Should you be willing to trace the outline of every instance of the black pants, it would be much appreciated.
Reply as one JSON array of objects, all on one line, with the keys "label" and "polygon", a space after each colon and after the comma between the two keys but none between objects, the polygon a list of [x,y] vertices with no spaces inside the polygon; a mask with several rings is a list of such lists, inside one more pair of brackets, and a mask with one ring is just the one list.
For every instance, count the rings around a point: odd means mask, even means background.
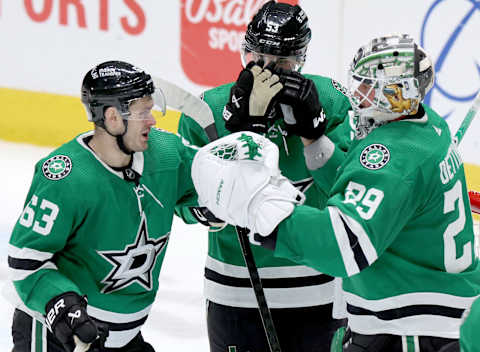
[{"label": "black pants", "polygon": [[[384,334],[374,335],[365,335],[354,333],[347,329],[344,339],[344,352],[384,352],[382,351],[389,352],[415,351],[426,352],[459,352],[460,350],[458,340],[445,338],[424,336],[418,336],[418,345],[419,349],[415,349],[412,344],[414,337],[406,337],[402,343],[402,336]],[[410,344],[408,349],[406,346],[407,339],[409,339]]]},{"label": "black pants", "polygon": [[[328,305],[302,308],[271,309],[272,316],[283,352],[308,352],[329,351],[330,341],[335,331],[346,322],[332,319],[332,304]],[[211,352],[268,352],[269,348],[258,309],[254,308],[240,308],[221,305],[207,301],[207,320],[208,334]]]},{"label": "black pants", "polygon": [[[16,309],[13,316],[12,331],[13,342],[14,346],[12,352],[66,352],[62,345],[58,341],[40,322],[35,320],[31,316],[20,310]],[[135,338],[130,341],[127,345],[121,348],[116,348],[90,349],[89,352],[155,352],[152,346],[144,341],[140,332]],[[46,329],[46,342],[44,342],[45,331]],[[46,345],[46,350],[41,347]],[[34,340],[33,347],[32,346],[32,340]]]}]

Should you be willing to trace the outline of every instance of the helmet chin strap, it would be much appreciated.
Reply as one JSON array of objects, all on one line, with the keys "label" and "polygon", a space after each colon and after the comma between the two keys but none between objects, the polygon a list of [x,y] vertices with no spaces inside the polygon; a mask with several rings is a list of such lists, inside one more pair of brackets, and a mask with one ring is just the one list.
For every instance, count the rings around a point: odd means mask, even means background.
[{"label": "helmet chin strap", "polygon": [[122,119],[124,124],[125,129],[123,133],[116,135],[115,135],[109,131],[104,122],[104,120],[99,121],[99,125],[104,128],[104,129],[107,133],[113,137],[115,137],[117,144],[120,150],[125,154],[131,156],[134,152],[128,149],[125,144],[123,138],[123,136],[127,133],[128,127],[128,120],[124,119]]}]

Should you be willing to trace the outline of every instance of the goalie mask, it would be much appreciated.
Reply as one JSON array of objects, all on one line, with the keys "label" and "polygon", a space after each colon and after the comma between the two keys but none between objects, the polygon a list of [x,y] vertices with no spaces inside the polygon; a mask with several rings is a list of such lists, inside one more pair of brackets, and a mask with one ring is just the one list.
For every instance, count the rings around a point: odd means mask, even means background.
[{"label": "goalie mask", "polygon": [[136,100],[148,96],[152,97],[154,104],[154,110],[159,110],[164,114],[166,110],[166,104],[163,92],[159,89],[155,89],[151,76],[142,70],[126,62],[118,61],[110,61],[99,64],[89,71],[84,77],[81,89],[81,99],[86,109],[88,116],[88,120],[103,127],[104,115],[104,111],[109,107],[115,107],[122,116],[124,120],[135,119],[148,119],[150,114],[144,116],[130,113],[129,106]]},{"label": "goalie mask", "polygon": [[350,103],[357,116],[360,130],[364,124],[379,125],[406,115],[413,115],[417,113],[420,103],[433,85],[434,79],[434,68],[431,60],[423,49],[417,45],[408,34],[393,35],[376,38],[358,50],[350,66],[348,79]]},{"label": "goalie mask", "polygon": [[305,12],[298,5],[294,6],[284,3],[278,3],[274,1],[269,1],[263,5],[248,25],[244,41],[241,48],[241,57],[243,66],[246,67],[248,62],[253,61],[263,60],[266,64],[272,61],[276,62],[278,67],[299,71],[302,67],[305,61],[306,53],[308,44],[311,38],[311,31],[308,25],[308,19]]}]

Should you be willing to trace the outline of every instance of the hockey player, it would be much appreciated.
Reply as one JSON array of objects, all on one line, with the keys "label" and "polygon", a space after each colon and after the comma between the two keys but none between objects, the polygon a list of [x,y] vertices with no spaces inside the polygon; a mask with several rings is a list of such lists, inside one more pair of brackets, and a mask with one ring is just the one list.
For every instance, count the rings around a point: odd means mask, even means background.
[{"label": "hockey player", "polygon": [[183,140],[176,135],[153,128],[155,119],[151,111],[154,103],[165,109],[162,92],[155,89],[150,75],[127,62],[109,61],[92,68],[84,77],[81,89],[81,99],[86,109],[89,121],[94,122],[96,130],[84,133],[60,147],[36,164],[34,176],[25,204],[25,208],[14,228],[10,239],[8,260],[19,305],[14,314],[12,332],[15,352],[38,351],[50,352],[79,351],[154,352],[153,346],[144,341],[140,330],[147,318],[158,288],[158,279],[169,237],[175,205],[194,192],[190,174],[191,163],[195,150],[185,145]]},{"label": "hockey player", "polygon": [[[348,319],[348,330],[344,340],[343,351],[351,352],[370,351],[436,351],[458,341],[462,314],[468,309],[480,291],[480,272],[474,252],[474,237],[463,164],[446,122],[429,107],[420,103],[434,82],[433,64],[424,51],[407,35],[392,35],[375,39],[359,49],[350,67],[349,74],[350,101],[358,119],[357,136],[350,146],[344,161],[339,164],[330,159],[317,171],[326,173],[337,172],[325,209],[319,209],[306,205],[296,205],[298,198],[269,167],[254,167],[252,162],[230,162],[228,168],[216,170],[224,187],[219,190],[213,177],[198,185],[198,177],[193,177],[201,201],[215,214],[229,223],[246,227],[260,234],[262,245],[273,248],[275,257],[290,259],[333,276],[343,277],[343,288]],[[252,174],[252,179],[261,180],[260,170],[266,170],[262,186],[251,190],[248,185],[239,189],[234,182],[237,175]],[[209,166],[209,159],[204,158],[206,149],[202,148],[193,163],[192,176]],[[332,145],[325,134],[311,144]],[[255,153],[268,160],[260,143]],[[304,116],[296,122],[301,125],[315,116]],[[322,158],[330,153],[326,147],[317,155]],[[213,197],[208,193],[210,188],[219,193]]]},{"label": "hockey player", "polygon": [[[212,110],[219,136],[224,136],[236,131],[247,130],[262,133],[280,147],[280,169],[307,197],[306,203],[314,207],[324,206],[326,197],[313,182],[312,175],[304,161],[302,140],[283,122],[286,115],[290,116],[292,110],[305,109],[318,116],[318,124],[304,130],[312,139],[324,132],[345,149],[350,141],[351,128],[347,114],[350,104],[340,84],[329,78],[305,74],[306,80],[299,72],[303,65],[311,35],[306,14],[299,6],[271,1],[264,4],[248,25],[241,53],[242,64],[245,68],[240,74],[237,81],[214,88],[205,92],[202,97]],[[288,259],[275,258],[272,252],[260,247],[254,247],[253,252],[282,349],[286,351],[327,351],[333,333],[341,322],[331,318],[334,283],[333,277]],[[207,301],[207,322],[210,350],[214,352],[237,351],[263,352],[269,349],[241,249],[231,225],[221,231],[209,233],[209,249],[205,271],[205,294]],[[285,104],[268,104],[274,96],[277,102],[291,103],[290,98],[281,94],[282,86],[268,68],[279,67],[293,70],[287,80],[304,90],[303,100],[293,106]],[[191,117],[182,114],[179,125],[179,133],[193,144],[201,146],[208,143],[207,135]],[[256,86],[263,85],[261,93],[249,99],[252,84]],[[256,61],[261,65],[246,64]]]}]

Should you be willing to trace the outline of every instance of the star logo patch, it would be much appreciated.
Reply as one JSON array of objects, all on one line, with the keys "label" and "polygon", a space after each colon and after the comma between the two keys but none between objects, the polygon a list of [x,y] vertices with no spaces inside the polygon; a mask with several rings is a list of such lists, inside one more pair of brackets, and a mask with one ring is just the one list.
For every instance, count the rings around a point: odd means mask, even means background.
[{"label": "star logo patch", "polygon": [[381,144],[372,144],[364,148],[360,156],[360,161],[363,166],[368,169],[373,170],[377,170],[385,166],[389,162],[390,158],[390,153],[387,147]]},{"label": "star logo patch", "polygon": [[143,212],[137,235],[134,243],[126,246],[123,251],[97,251],[100,255],[113,265],[113,268],[107,276],[102,282],[106,286],[102,289],[102,293],[110,293],[126,287],[136,282],[147,290],[152,290],[152,272],[159,254],[165,249],[168,241],[169,233],[157,239],[153,239],[149,238],[146,218]]},{"label": "star logo patch", "polygon": [[45,177],[51,180],[59,180],[65,178],[70,172],[72,168],[72,163],[70,158],[64,155],[57,155],[52,157],[45,161],[42,165],[42,171]]}]

